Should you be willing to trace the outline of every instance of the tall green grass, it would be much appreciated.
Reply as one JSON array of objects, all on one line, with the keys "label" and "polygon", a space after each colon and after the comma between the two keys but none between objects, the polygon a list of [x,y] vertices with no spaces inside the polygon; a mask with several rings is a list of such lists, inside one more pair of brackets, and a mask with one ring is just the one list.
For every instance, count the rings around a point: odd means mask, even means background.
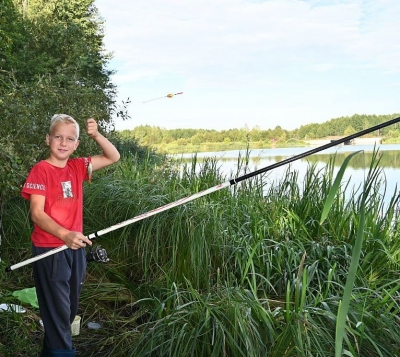
[{"label": "tall green grass", "polygon": [[[343,300],[358,234],[363,235],[359,258],[349,296],[349,302],[343,325],[343,352],[349,356],[400,356],[400,287],[399,270],[400,248],[397,204],[399,200],[398,192],[383,205],[382,189],[386,185],[377,154],[366,172],[366,182],[352,190],[350,181],[335,184],[334,157],[323,170],[310,163],[306,176],[300,177],[290,166],[281,180],[271,180],[268,174],[261,175],[99,237],[95,242],[106,248],[110,258],[109,264],[90,263],[81,301],[82,330],[75,343],[82,356],[299,356],[336,356],[342,353],[336,336],[339,308]],[[92,185],[85,185],[85,233],[89,234],[226,181],[226,177],[220,173],[217,160],[210,159],[201,164],[194,158],[191,164],[182,164],[167,161],[155,164],[150,158],[137,162],[134,156],[127,156],[111,171],[95,176]],[[28,315],[0,314],[0,324],[10,327],[0,333],[0,353],[7,355],[11,345],[15,356],[39,350],[40,331],[32,321],[40,319],[38,311],[28,306]],[[25,258],[28,254],[30,225],[25,201],[15,200],[7,205],[3,219],[3,265]],[[10,295],[13,289],[32,286],[30,267],[25,267],[16,272],[1,275],[1,299],[15,302]],[[248,156],[238,158],[238,171],[232,174],[235,178],[248,170]],[[89,320],[103,324],[100,330],[87,330]],[[321,224],[320,217],[329,197],[329,211]],[[37,336],[29,345],[26,337]],[[333,186],[336,195],[330,196]]]}]

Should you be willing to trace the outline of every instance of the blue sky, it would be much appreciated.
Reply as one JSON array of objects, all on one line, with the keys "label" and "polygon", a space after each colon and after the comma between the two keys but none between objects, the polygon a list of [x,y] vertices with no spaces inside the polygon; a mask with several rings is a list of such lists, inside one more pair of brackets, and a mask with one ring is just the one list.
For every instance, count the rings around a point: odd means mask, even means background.
[{"label": "blue sky", "polygon": [[[150,0],[142,1],[120,0],[96,0],[95,4],[105,22],[105,48],[114,54],[109,68],[117,71],[112,80],[117,85],[119,101],[130,99],[131,103],[128,108],[131,119],[127,121],[116,120],[116,129],[131,129],[140,125],[158,126],[167,129],[182,128],[227,129],[247,127],[265,129],[274,128],[278,125],[289,131],[305,124],[323,122],[333,118],[358,114],[391,114],[400,112],[400,8],[399,0],[322,0],[318,1],[290,0]],[[142,102],[182,91],[182,95],[152,101],[147,103]]]}]

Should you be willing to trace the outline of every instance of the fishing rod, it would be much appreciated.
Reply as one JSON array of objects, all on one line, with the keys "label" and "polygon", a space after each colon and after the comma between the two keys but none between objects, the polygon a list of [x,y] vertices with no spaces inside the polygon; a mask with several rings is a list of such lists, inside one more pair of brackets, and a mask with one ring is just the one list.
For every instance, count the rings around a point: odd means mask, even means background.
[{"label": "fishing rod", "polygon": [[[294,156],[252,172],[225,182],[218,185],[188,196],[162,206],[102,230],[90,234],[87,238],[91,240],[110,232],[126,226],[169,209],[176,207],[229,186],[231,186],[250,178],[303,158],[343,143],[348,142],[358,137],[394,124],[400,122],[400,116],[391,120],[342,138]],[[16,264],[10,266],[6,268],[6,273],[23,266],[57,253],[69,248],[65,245],[59,247]]]}]

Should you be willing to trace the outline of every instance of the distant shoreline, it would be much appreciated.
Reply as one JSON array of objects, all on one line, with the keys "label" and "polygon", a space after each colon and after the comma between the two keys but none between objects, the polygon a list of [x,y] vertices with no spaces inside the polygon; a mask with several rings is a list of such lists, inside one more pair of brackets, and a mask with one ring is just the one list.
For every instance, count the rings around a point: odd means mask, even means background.
[{"label": "distant shoreline", "polygon": [[[319,140],[301,141],[278,142],[269,144],[264,142],[233,142],[225,143],[221,142],[213,143],[204,143],[196,145],[190,144],[185,145],[167,144],[160,144],[151,146],[153,149],[160,153],[167,154],[185,154],[189,153],[212,152],[235,150],[257,149],[274,148],[306,147],[313,147],[326,144],[330,140],[324,139]],[[387,144],[400,144],[400,138],[385,139],[381,138],[380,144],[384,145]]]}]

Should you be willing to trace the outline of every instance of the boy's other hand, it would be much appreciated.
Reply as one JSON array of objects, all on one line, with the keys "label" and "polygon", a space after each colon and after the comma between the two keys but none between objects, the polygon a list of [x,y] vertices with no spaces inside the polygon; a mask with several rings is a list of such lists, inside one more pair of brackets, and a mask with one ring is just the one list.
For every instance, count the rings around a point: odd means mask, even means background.
[{"label": "boy's other hand", "polygon": [[87,133],[90,137],[94,138],[99,134],[98,129],[98,125],[96,121],[92,118],[88,118],[90,119],[87,119],[86,126]]}]

